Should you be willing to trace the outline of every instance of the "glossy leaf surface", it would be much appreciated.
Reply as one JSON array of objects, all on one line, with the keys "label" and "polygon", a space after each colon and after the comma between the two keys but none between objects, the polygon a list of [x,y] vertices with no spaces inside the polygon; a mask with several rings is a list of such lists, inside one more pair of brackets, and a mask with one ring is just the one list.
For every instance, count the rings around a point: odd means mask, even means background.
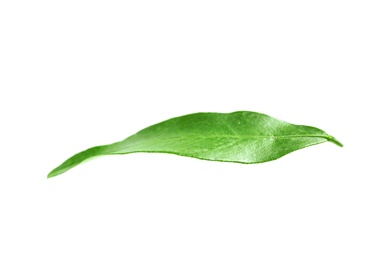
[{"label": "glossy leaf surface", "polygon": [[199,113],[187,115],[170,119],[144,129],[120,142],[91,148],[74,155],[49,173],[48,177],[53,177],[61,174],[89,159],[104,155],[124,154],[140,152],[167,153],[207,160],[229,162],[246,163],[244,164],[265,162],[277,159],[289,153],[299,149],[329,141],[342,146],[336,139],[318,128],[308,126],[291,124],[260,113],[244,111],[230,113]]}]

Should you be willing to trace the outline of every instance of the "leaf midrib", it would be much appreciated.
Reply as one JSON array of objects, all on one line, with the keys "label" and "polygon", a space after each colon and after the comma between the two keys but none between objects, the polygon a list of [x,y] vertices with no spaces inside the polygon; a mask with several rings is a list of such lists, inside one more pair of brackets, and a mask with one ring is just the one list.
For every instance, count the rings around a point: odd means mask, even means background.
[{"label": "leaf midrib", "polygon": [[[333,141],[332,137],[325,135],[283,135],[275,136],[269,135],[265,136],[243,135],[185,135],[187,136],[182,136],[168,137],[158,138],[158,136],[153,136],[153,138],[148,140],[149,139],[139,139],[140,143],[134,143],[130,142],[128,147],[123,147],[123,145],[127,145],[127,141],[131,141],[127,139],[123,141],[106,146],[110,149],[114,148],[115,153],[126,151],[128,149],[133,145],[137,147],[143,143],[153,142],[153,143],[159,140],[162,141],[167,141],[181,139],[214,139],[218,138],[241,139],[271,139],[271,140],[291,138],[303,138],[307,137],[318,138],[322,138],[331,141]],[[113,148],[117,145],[120,147]],[[134,141],[136,140],[131,140]]]},{"label": "leaf midrib", "polygon": [[[268,139],[266,138],[274,139],[281,138],[279,139],[290,138],[301,138],[306,137],[321,138],[330,139],[330,136],[326,135],[268,135],[266,136],[248,135],[201,135],[187,135],[183,136],[167,137],[161,138],[161,140],[181,139],[192,138],[204,138],[202,139],[209,138],[234,138],[238,139],[242,138],[261,139]],[[158,136],[154,136],[159,140]]]}]

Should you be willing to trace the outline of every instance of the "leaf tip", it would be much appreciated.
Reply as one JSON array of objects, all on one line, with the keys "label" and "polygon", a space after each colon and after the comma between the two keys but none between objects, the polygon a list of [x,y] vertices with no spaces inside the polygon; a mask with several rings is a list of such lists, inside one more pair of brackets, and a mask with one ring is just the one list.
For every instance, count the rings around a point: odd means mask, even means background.
[{"label": "leaf tip", "polygon": [[339,146],[339,147],[343,147],[344,145],[342,143],[332,136],[328,135],[328,140],[333,143]]},{"label": "leaf tip", "polygon": [[58,170],[57,168],[53,170],[47,175],[47,179],[55,177],[63,173],[65,171]]},{"label": "leaf tip", "polygon": [[47,175],[47,179],[49,179],[56,176],[56,175],[52,173],[54,172],[51,172]]}]

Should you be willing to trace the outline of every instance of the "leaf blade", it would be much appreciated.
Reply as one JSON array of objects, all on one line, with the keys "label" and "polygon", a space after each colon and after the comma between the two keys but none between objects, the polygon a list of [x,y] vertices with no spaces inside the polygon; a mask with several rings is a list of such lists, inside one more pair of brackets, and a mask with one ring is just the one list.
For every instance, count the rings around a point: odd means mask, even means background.
[{"label": "leaf blade", "polygon": [[98,156],[118,154],[126,154],[138,152],[159,153],[167,153],[207,160],[248,164],[265,162],[277,159],[291,152],[310,146],[329,141],[337,145],[342,146],[340,142],[320,129],[309,126],[291,124],[263,114],[249,111],[239,111],[231,113],[196,113],[170,119],[146,128],[120,142],[90,148],[71,157],[49,173],[48,178],[54,177],[63,173],[83,162]]}]

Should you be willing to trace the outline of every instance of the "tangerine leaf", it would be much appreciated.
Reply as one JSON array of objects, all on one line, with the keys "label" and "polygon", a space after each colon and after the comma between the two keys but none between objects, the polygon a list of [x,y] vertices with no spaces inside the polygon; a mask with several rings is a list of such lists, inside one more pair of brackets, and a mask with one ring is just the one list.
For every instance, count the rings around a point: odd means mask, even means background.
[{"label": "tangerine leaf", "polygon": [[92,158],[105,155],[124,154],[139,152],[166,153],[214,161],[244,163],[244,164],[259,163],[275,160],[287,154],[300,149],[329,141],[337,145],[342,146],[340,142],[322,130],[309,126],[291,124],[260,113],[244,111],[229,113],[196,113],[170,119],[146,128],[122,141],[107,145],[92,147],[71,157],[49,173],[48,178],[53,177],[63,173],[83,162]]}]

